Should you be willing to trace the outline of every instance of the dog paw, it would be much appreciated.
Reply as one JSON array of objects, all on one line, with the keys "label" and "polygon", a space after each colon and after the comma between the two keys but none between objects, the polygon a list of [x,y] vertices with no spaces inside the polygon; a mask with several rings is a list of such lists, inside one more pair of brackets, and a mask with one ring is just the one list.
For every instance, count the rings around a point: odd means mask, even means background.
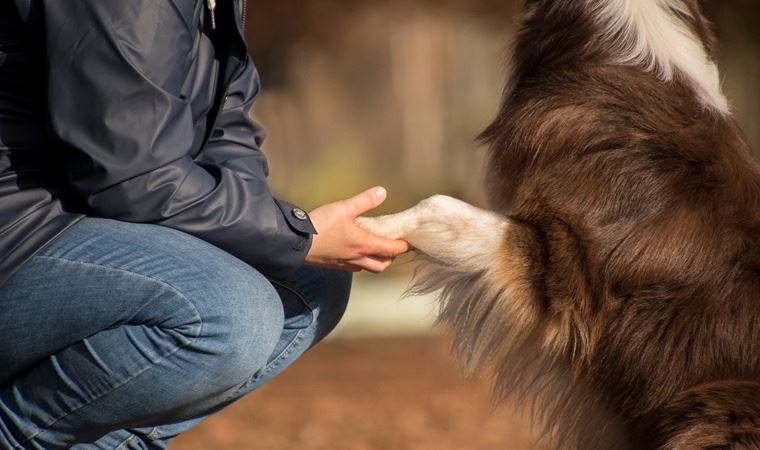
[{"label": "dog paw", "polygon": [[372,234],[390,239],[403,239],[407,225],[404,221],[406,218],[401,213],[392,215],[371,218],[365,217],[359,217],[354,221],[357,225]]},{"label": "dog paw", "polygon": [[371,233],[388,238],[406,240],[418,251],[437,261],[447,264],[458,264],[482,253],[482,249],[497,246],[507,223],[506,218],[495,213],[477,208],[462,201],[447,196],[437,195],[420,202],[412,208],[397,214],[372,218],[358,218],[357,224]]}]

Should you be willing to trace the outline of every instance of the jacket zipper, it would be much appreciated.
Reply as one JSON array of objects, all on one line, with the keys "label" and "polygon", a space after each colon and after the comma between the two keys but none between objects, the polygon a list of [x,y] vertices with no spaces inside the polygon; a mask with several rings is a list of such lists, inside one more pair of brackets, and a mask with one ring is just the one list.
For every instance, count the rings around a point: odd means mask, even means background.
[{"label": "jacket zipper", "polygon": [[[207,7],[210,13],[211,25],[212,30],[216,29],[215,11],[216,7],[216,0],[207,0]],[[245,32],[246,19],[247,7],[247,0],[241,0],[242,5],[241,10],[242,27]]]},{"label": "jacket zipper", "polygon": [[243,31],[245,34],[246,16],[247,4],[247,0],[241,0],[242,4],[242,11],[241,16],[242,14],[242,25]]},{"label": "jacket zipper", "polygon": [[[229,83],[224,88],[222,100],[219,106],[208,134],[205,138],[203,144],[192,158],[195,162],[203,153],[203,150],[208,143],[210,141],[220,113],[226,102],[228,97]],[[211,23],[212,29],[216,29],[215,16],[216,0],[206,0],[206,4],[210,14]],[[241,18],[243,33],[245,33],[245,24],[246,20],[247,4],[246,0],[239,0],[238,5],[241,5]],[[235,67],[235,73],[232,78],[234,79],[234,77],[244,64],[240,64]],[[243,35],[243,41],[245,38]]]},{"label": "jacket zipper", "polygon": [[216,0],[207,0],[207,7],[210,13],[211,25],[211,29],[214,30],[216,29],[215,13],[216,5]]}]

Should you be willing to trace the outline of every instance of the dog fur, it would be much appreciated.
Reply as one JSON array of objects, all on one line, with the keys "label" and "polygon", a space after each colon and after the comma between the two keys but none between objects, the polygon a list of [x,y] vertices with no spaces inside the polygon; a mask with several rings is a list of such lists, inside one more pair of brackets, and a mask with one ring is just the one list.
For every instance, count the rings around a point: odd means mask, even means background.
[{"label": "dog fur", "polygon": [[358,222],[372,232],[409,241],[425,261],[414,292],[441,291],[440,321],[451,327],[454,345],[471,369],[493,373],[496,399],[520,398],[546,427],[556,447],[583,449],[760,449],[760,171],[721,91],[713,33],[696,0],[529,0],[514,48],[512,69],[498,116],[481,137],[490,145],[489,188],[495,213],[447,197],[435,196],[402,213]]}]

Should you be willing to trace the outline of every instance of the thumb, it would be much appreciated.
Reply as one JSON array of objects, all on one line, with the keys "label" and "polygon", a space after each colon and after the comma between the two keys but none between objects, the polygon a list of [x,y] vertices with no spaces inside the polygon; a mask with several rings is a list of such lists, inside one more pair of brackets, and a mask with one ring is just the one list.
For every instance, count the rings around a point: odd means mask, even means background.
[{"label": "thumb", "polygon": [[349,211],[354,217],[362,214],[381,205],[385,200],[387,196],[387,192],[385,188],[381,187],[374,187],[363,192],[345,201]]}]

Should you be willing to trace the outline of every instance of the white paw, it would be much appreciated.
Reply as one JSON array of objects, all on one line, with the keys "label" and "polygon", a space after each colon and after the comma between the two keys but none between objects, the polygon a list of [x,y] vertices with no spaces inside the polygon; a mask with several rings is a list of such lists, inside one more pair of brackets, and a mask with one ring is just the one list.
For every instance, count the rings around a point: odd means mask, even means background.
[{"label": "white paw", "polygon": [[405,236],[407,227],[406,218],[402,213],[371,218],[363,217],[358,217],[355,222],[359,226],[372,234],[391,239],[401,239]]},{"label": "white paw", "polygon": [[475,266],[479,269],[483,264],[483,255],[490,255],[492,250],[499,247],[507,224],[506,218],[489,211],[483,210],[451,197],[437,195],[422,201],[414,207],[401,213],[374,218],[359,218],[356,223],[371,233],[390,238],[407,240],[412,246],[429,257],[447,265]]}]

